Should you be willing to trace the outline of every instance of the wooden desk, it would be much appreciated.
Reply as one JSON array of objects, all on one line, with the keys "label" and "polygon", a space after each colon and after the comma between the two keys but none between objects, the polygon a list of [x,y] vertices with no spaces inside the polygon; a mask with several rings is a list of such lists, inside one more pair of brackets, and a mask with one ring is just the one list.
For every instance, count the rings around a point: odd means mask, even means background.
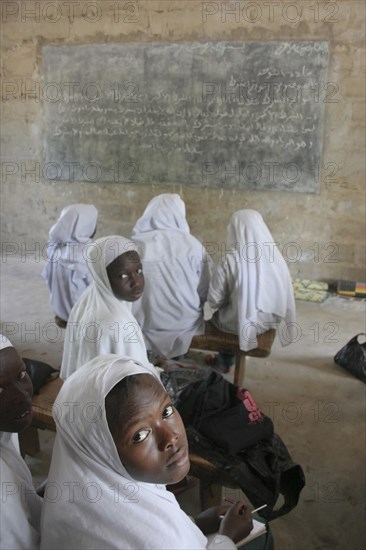
[{"label": "wooden desk", "polygon": [[236,359],[234,375],[234,384],[241,386],[244,378],[246,356],[264,358],[270,355],[272,345],[276,335],[276,331],[272,329],[264,333],[257,336],[258,347],[249,351],[242,351],[239,346],[239,340],[238,336],[230,333],[226,333],[221,331],[209,322],[205,322],[205,335],[193,336],[190,348],[210,351],[227,353],[235,355]]}]

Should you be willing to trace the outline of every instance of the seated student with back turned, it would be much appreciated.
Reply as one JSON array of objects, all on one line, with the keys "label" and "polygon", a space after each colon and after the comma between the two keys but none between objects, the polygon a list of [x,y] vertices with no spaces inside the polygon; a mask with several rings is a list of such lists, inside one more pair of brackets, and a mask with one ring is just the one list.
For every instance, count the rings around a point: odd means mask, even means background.
[{"label": "seated student with back turned", "polygon": [[2,550],[34,549],[39,548],[41,507],[42,499],[36,494],[32,482],[31,474],[19,451],[18,433],[30,425],[32,418],[32,383],[26,371],[24,363],[8,339],[0,334],[0,482],[0,546]]},{"label": "seated student with back turned", "polygon": [[169,358],[185,354],[188,350],[193,336],[204,332],[203,305],[206,300],[209,285],[211,260],[204,247],[190,232],[186,217],[184,201],[176,194],[162,194],[153,198],[147,206],[143,214],[136,223],[133,229],[132,239],[138,246],[146,278],[144,295],[133,304],[133,312],[142,329],[147,348],[157,354]]},{"label": "seated student with back turned", "polygon": [[[250,510],[245,501],[238,501],[230,507],[220,506],[209,509],[193,520],[182,511],[173,494],[166,490],[165,484],[177,482],[187,474],[190,465],[187,440],[183,423],[157,376],[147,372],[144,366],[127,357],[110,355],[97,357],[81,368],[66,381],[59,394],[54,408],[57,433],[48,480],[51,487],[61,487],[57,498],[45,499],[41,524],[42,548],[71,549],[175,550],[236,549],[235,543],[250,533],[252,525]],[[77,403],[76,407],[69,407],[69,403]],[[205,535],[215,533],[207,539]]]},{"label": "seated student with back turned", "polygon": [[109,236],[97,240],[89,246],[87,262],[92,275],[93,281],[74,306],[70,314],[66,331],[60,377],[64,380],[85,363],[98,355],[112,353],[129,356],[145,365],[148,370],[155,371],[155,367],[149,363],[146,349],[141,329],[132,313],[132,302],[139,299],[144,289],[144,277],[139,255],[136,251],[136,245],[124,237],[118,236]]},{"label": "seated student with back turned", "polygon": [[[216,267],[213,272],[207,299],[211,309],[216,311],[211,320],[214,325],[222,331],[239,335],[240,350],[248,351],[257,347],[257,335],[276,327],[282,346],[289,344],[293,339],[295,316],[295,303],[290,274],[286,263],[276,245],[270,232],[259,213],[253,210],[239,210],[232,215],[227,230],[226,255]],[[219,354],[209,363],[226,371],[232,361],[231,355]]]},{"label": "seated student with back turned", "polygon": [[49,233],[49,239],[47,247],[47,264],[44,269],[42,275],[46,281],[50,292],[51,307],[55,315],[55,321],[58,326],[65,328],[71,309],[77,300],[90,283],[92,279],[86,264],[84,253],[86,245],[91,242],[96,230],[98,211],[92,204],[75,204],[65,207],[62,211],[60,217]]}]

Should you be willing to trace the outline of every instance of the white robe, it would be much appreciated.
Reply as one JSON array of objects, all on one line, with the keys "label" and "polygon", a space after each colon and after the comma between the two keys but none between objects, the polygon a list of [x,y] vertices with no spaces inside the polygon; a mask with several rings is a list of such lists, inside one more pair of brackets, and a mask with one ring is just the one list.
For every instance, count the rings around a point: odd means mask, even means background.
[{"label": "white robe", "polygon": [[53,548],[60,550],[79,549],[167,550],[236,549],[234,543],[225,536],[213,536],[213,542],[208,546],[207,539],[191,520],[180,508],[173,494],[166,490],[165,486],[133,480],[120,461],[106,418],[105,407],[105,398],[111,389],[126,376],[146,372],[144,367],[126,358],[108,355],[96,358],[76,372],[61,388],[54,406],[54,413],[57,429],[57,433],[45,495],[41,524],[41,549],[48,550]]},{"label": "white robe", "polygon": [[226,254],[213,272],[208,295],[209,306],[216,312],[211,320],[220,330],[239,335],[240,349],[247,351],[258,347],[256,335],[275,327],[282,345],[288,345],[296,337],[295,314],[295,303],[289,270],[260,214],[252,210],[242,210],[233,214],[228,226],[228,234],[226,248]]},{"label": "white robe", "polygon": [[152,371],[156,369],[148,362],[146,348],[140,327],[132,313],[132,307],[131,303],[116,298],[113,293],[109,281],[106,267],[119,255],[125,252],[136,248],[132,242],[122,237],[114,236],[99,239],[89,246],[87,263],[93,277],[93,281],[77,302],[71,311],[66,330],[60,376],[64,380],[80,367],[98,355],[113,353],[120,355],[127,355],[144,364],[148,370]]},{"label": "white robe", "polygon": [[32,481],[31,474],[25,462],[19,453],[18,434],[5,432],[0,432],[0,532],[0,546],[1,550],[35,549],[39,548],[40,540],[40,521],[42,500],[36,493]]},{"label": "white robe", "polygon": [[185,215],[185,205],[177,194],[162,194],[151,200],[143,215],[137,222],[133,230],[133,240],[137,245],[142,261],[145,278],[145,287],[142,297],[133,304],[133,313],[142,328],[147,348],[168,358],[184,354],[188,351],[192,338],[196,334],[203,334],[204,329],[203,312],[203,305],[207,298],[210,276],[211,260],[202,244],[190,234]]},{"label": "white robe", "polygon": [[87,245],[91,242],[91,236],[95,230],[99,211],[92,205],[86,204],[76,204],[65,207],[62,211],[59,219],[49,232],[49,239],[47,247],[47,264],[41,274],[46,281],[50,292],[50,300],[52,309],[55,315],[66,321],[73,306],[92,280],[85,258]]}]

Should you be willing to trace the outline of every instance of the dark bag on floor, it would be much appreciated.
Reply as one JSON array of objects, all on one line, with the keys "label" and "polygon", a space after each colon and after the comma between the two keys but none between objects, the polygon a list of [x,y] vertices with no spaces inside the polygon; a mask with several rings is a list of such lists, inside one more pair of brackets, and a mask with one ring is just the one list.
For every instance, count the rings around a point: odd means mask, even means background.
[{"label": "dark bag on floor", "polygon": [[[214,465],[215,469],[204,472],[210,483],[219,483],[223,473],[230,478],[233,487],[240,487],[255,508],[266,502],[267,507],[257,513],[269,521],[288,513],[297,505],[300,493],[305,484],[305,477],[301,466],[293,462],[286,446],[278,435],[273,433],[273,422],[260,411],[248,390],[235,386],[210,369],[179,369],[161,375],[163,383],[182,417],[185,424],[191,453],[197,454]],[[277,510],[273,510],[280,494],[284,499],[284,504]]]},{"label": "dark bag on floor", "polygon": [[50,376],[58,372],[57,370],[53,368],[49,365],[43,362],[31,359],[26,358],[22,358],[22,359],[26,366],[26,370],[32,382],[33,388],[33,393],[38,393],[42,386],[44,386],[49,380]]},{"label": "dark bag on floor", "polygon": [[[286,515],[297,505],[301,491],[305,485],[305,477],[301,466],[293,462],[286,446],[278,435],[274,433],[270,440],[263,440],[251,447],[235,455],[230,455],[219,448],[191,427],[187,427],[187,433],[190,451],[206,459],[217,468],[212,471],[210,483],[219,483],[220,471],[231,478],[234,487],[240,487],[255,508],[267,503],[267,507],[257,513],[268,521]],[[280,509],[273,509],[280,495],[283,496],[284,501]]]},{"label": "dark bag on floor", "polygon": [[334,360],[336,363],[344,368],[353,375],[366,383],[366,341],[362,343],[358,342],[360,336],[366,337],[366,333],[359,333],[354,337],[334,356]]},{"label": "dark bag on floor", "polygon": [[236,453],[255,444],[262,439],[270,439],[273,434],[273,425],[272,420],[261,412],[249,390],[235,386],[211,369],[205,369],[203,373],[184,373],[185,369],[180,369],[184,372],[175,371],[165,378],[164,386],[169,379],[176,397],[175,404],[186,426],[191,426],[199,431],[203,435],[209,438],[221,448],[231,453]]}]

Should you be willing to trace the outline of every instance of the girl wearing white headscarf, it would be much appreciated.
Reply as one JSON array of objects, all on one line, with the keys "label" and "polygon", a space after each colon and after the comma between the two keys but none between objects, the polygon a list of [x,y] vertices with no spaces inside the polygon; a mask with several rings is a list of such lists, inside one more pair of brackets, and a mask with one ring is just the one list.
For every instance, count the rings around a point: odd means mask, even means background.
[{"label": "girl wearing white headscarf", "polygon": [[138,245],[145,273],[145,290],[141,299],[134,304],[133,309],[134,314],[142,328],[147,348],[161,355],[169,358],[185,354],[188,350],[193,336],[204,332],[203,305],[206,300],[210,277],[211,258],[207,254],[203,245],[191,235],[186,219],[185,204],[178,194],[161,194],[152,199],[133,229],[132,239]]},{"label": "girl wearing white headscarf", "polygon": [[[27,374],[23,376],[24,370],[20,370],[20,359],[9,340],[4,336],[0,334],[0,375],[2,380],[6,379],[12,385],[5,388],[0,387],[0,429],[5,431],[0,431],[0,524],[0,546],[1,550],[34,549],[39,548],[40,530],[40,522],[42,499],[36,494],[32,481],[31,474],[19,451],[19,444],[17,431],[24,429],[30,424],[31,415],[25,413],[24,409],[31,406],[31,384]],[[11,375],[9,378],[9,360],[16,371],[14,377],[20,387],[15,388]],[[12,355],[3,356],[3,349],[13,349]],[[7,398],[5,394],[11,391],[12,395]],[[4,403],[1,395],[4,391]]]},{"label": "girl wearing white headscarf", "polygon": [[282,345],[286,345],[294,341],[295,323],[295,303],[290,274],[286,263],[275,243],[271,234],[259,213],[253,210],[240,210],[232,215],[228,227],[226,254],[214,271],[208,295],[208,302],[212,310],[218,310],[211,320],[220,330],[239,335],[240,349],[247,351],[257,347],[257,335],[265,332],[272,328],[276,328]]},{"label": "girl wearing white headscarf", "polygon": [[146,348],[140,327],[132,313],[132,302],[119,299],[114,295],[108,276],[107,268],[113,261],[126,252],[136,251],[136,245],[129,240],[120,236],[112,236],[99,239],[89,245],[87,261],[93,281],[77,302],[71,311],[66,331],[60,377],[64,380],[80,367],[98,355],[113,353],[132,357],[154,372],[155,368],[148,362]]},{"label": "girl wearing white headscarf", "polygon": [[105,398],[118,382],[131,375],[147,374],[145,367],[128,358],[110,355],[96,358],[73,374],[65,383],[59,392],[53,411],[57,429],[57,433],[47,485],[41,523],[41,548],[75,549],[172,550],[236,549],[235,544],[226,536],[214,535],[211,544],[190,518],[182,511],[173,494],[165,489],[165,485],[158,485],[133,479],[122,463],[108,425],[105,404]]},{"label": "girl wearing white headscarf", "polygon": [[49,233],[49,239],[47,247],[47,263],[42,274],[47,283],[50,293],[51,306],[54,313],[60,320],[61,325],[67,322],[72,307],[90,283],[92,279],[85,261],[85,247],[91,242],[91,238],[96,229],[98,210],[91,204],[76,204],[65,207],[62,211],[60,217]]}]

